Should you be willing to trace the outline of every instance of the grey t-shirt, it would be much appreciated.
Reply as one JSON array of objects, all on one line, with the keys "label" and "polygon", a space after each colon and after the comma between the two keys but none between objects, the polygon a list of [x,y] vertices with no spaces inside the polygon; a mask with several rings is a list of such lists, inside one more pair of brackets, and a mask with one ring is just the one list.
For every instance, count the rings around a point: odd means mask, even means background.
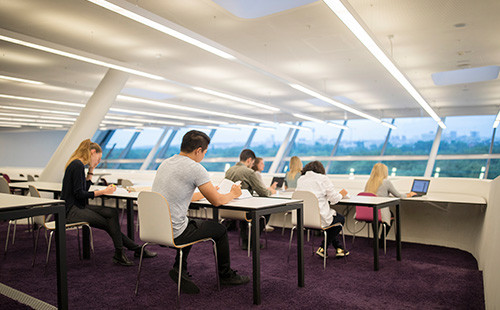
[{"label": "grey t-shirt", "polygon": [[203,166],[188,157],[181,155],[175,155],[162,162],[157,171],[151,191],[160,193],[165,197],[169,204],[171,213],[173,228],[173,232],[174,238],[180,236],[188,224],[187,212],[193,195],[196,188],[210,181],[209,174]]}]

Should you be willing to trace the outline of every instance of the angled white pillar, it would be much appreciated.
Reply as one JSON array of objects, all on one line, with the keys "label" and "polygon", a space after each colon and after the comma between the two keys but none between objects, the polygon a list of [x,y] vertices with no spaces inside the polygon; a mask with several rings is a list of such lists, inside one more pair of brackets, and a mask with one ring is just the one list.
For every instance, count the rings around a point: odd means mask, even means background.
[{"label": "angled white pillar", "polygon": [[290,139],[292,135],[295,131],[298,131],[298,129],[290,128],[280,147],[270,168],[268,172],[270,174],[276,173],[280,163],[283,159],[286,150],[288,145],[289,142],[290,144]]},{"label": "angled white pillar", "polygon": [[154,146],[143,163],[139,170],[146,170],[151,164],[151,163],[155,157],[156,153],[157,153],[159,148],[165,137],[170,128],[171,127],[166,127]]},{"label": "angled white pillar", "polygon": [[67,133],[44,169],[39,178],[40,181],[44,181],[61,182],[64,174],[65,164],[72,154],[83,140],[91,138],[97,130],[99,125],[127,81],[129,74],[119,71],[110,68],[85,106],[81,111],[76,121]]},{"label": "angled white pillar", "polygon": [[[439,147],[441,139],[442,131],[443,129],[439,126],[438,126],[435,138],[430,152],[429,157],[424,175],[424,177],[431,177],[434,167]],[[445,122],[445,118],[444,117],[443,122]]]}]

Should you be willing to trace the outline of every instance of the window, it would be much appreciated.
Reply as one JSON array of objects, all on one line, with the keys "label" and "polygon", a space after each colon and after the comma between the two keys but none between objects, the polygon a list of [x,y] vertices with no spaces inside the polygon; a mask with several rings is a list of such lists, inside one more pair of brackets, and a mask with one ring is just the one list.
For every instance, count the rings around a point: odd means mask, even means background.
[{"label": "window", "polygon": [[389,176],[423,176],[427,165],[427,161],[386,161],[382,162],[388,167]]},{"label": "window", "polygon": [[394,125],[398,127],[392,131],[384,155],[429,155],[436,134],[437,126],[438,126],[434,120],[430,118],[403,118],[399,119],[396,119]]},{"label": "window", "polygon": [[[252,128],[243,127],[239,129],[237,128],[223,128],[217,129],[212,139],[207,153],[205,158],[224,157],[238,157],[243,148],[252,130]],[[212,171],[216,171],[218,170],[209,170]],[[220,171],[224,171],[222,168]]]},{"label": "window", "polygon": [[284,126],[278,126],[276,130],[272,131],[260,129],[257,130],[253,139],[249,147],[255,152],[256,156],[261,157],[271,157],[276,155],[278,150],[285,138],[288,132],[289,128]]},{"label": "window", "polygon": [[300,129],[293,146],[290,152],[290,156],[330,156],[341,129],[333,127],[329,125],[310,122],[305,122],[301,125],[304,127],[311,128],[311,130],[304,129]]},{"label": "window", "polygon": [[344,131],[336,156],[347,155],[380,155],[384,143],[388,132],[388,128],[369,120],[349,120],[346,125],[351,129]]},{"label": "window", "polygon": [[460,177],[479,178],[480,174],[484,171],[487,161],[485,160],[466,159],[462,160],[437,160],[433,171],[431,176],[435,176],[436,173],[439,173],[439,177]]},{"label": "window", "polygon": [[115,159],[119,157],[124,148],[125,148],[135,132],[135,130],[123,129],[117,129],[107,144],[103,148],[103,157],[110,159]]},{"label": "window", "polygon": [[[330,174],[336,174],[369,175],[374,165],[378,161],[332,161],[329,169],[327,173]],[[323,163],[325,166],[326,169],[325,163]]]},{"label": "window", "polygon": [[488,154],[491,141],[492,127],[495,117],[492,115],[488,115],[484,116],[469,116],[447,117],[445,121],[447,129],[443,131],[438,154]]}]

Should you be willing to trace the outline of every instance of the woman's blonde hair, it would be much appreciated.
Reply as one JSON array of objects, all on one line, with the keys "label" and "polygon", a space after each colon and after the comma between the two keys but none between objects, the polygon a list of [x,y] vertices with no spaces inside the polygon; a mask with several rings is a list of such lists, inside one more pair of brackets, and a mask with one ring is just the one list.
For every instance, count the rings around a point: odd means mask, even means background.
[{"label": "woman's blonde hair", "polygon": [[382,183],[384,179],[388,178],[388,167],[384,164],[380,163],[376,163],[372,169],[370,176],[366,184],[365,189],[364,191],[367,192],[375,194]]},{"label": "woman's blonde hair", "polygon": [[96,153],[102,153],[102,149],[101,148],[97,143],[91,142],[90,138],[83,141],[82,141],[76,150],[75,150],[66,164],[66,168],[73,160],[78,159],[82,161],[84,165],[90,164],[91,152],[92,149],[96,151]]},{"label": "woman's blonde hair", "polygon": [[296,175],[297,173],[301,173],[303,166],[301,161],[297,156],[293,156],[290,160],[290,164],[289,177],[293,179]]}]

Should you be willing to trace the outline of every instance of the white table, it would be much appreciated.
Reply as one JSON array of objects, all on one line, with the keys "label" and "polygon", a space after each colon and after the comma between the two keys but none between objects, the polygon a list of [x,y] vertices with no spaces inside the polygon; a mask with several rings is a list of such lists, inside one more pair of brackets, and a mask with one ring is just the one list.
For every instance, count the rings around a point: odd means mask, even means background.
[{"label": "white table", "polygon": [[36,181],[32,181],[30,182],[21,182],[11,183],[9,184],[11,188],[20,189],[22,189],[24,194],[25,193],[29,190],[29,185],[33,185],[34,186],[40,191],[48,192],[52,192],[54,196],[54,198],[58,198],[60,196],[62,189],[62,183],[60,182],[50,182]]},{"label": "white table", "polygon": [[428,194],[423,196],[417,197],[403,198],[402,201],[413,201],[426,202],[431,204],[435,203],[458,204],[466,204],[471,205],[486,206],[487,203],[484,197],[474,195],[457,193],[441,192],[429,192]]},{"label": "white table", "polygon": [[67,271],[66,250],[66,237],[65,233],[66,213],[64,201],[60,200],[49,199],[17,195],[5,194],[0,194],[0,219],[5,220],[29,217],[52,214],[55,214],[56,228],[57,282],[58,304],[58,309],[68,309]]},{"label": "white table", "polygon": [[264,215],[281,212],[285,212],[296,209],[297,211],[297,248],[298,276],[298,287],[304,287],[304,270],[303,247],[304,242],[303,235],[303,204],[302,200],[284,199],[257,197],[243,199],[235,199],[228,203],[218,207],[214,207],[205,199],[195,202],[191,202],[191,206],[198,207],[211,207],[213,211],[213,219],[218,221],[218,210],[221,209],[235,210],[249,212],[253,223],[251,231],[253,272],[253,302],[257,305],[261,304],[260,269],[260,217]]}]

